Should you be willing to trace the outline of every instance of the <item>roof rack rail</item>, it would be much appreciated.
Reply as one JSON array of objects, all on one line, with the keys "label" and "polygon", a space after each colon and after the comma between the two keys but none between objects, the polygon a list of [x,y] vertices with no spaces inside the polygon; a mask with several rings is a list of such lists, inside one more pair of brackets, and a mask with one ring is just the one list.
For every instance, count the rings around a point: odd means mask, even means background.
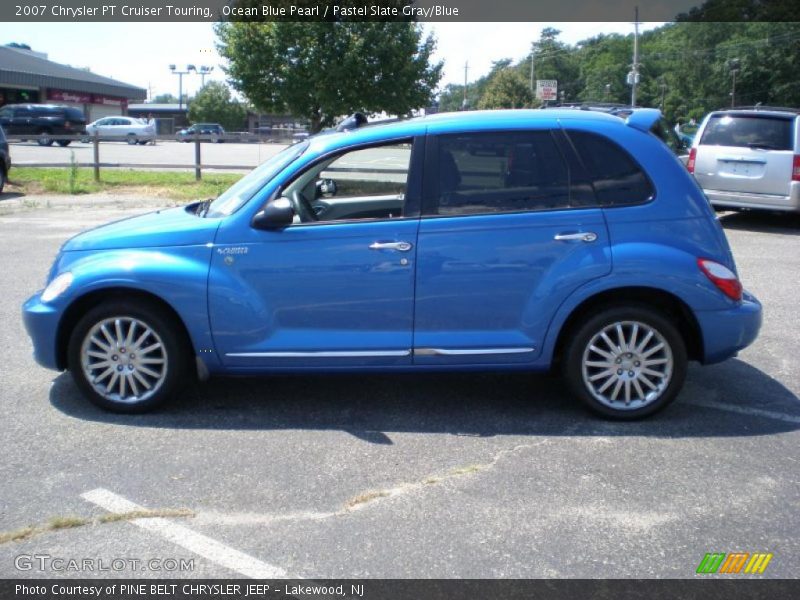
[{"label": "roof rack rail", "polygon": [[362,113],[356,112],[342,121],[335,129],[338,132],[347,131],[357,129],[367,124],[368,122],[367,117]]},{"label": "roof rack rail", "polygon": [[743,110],[768,111],[773,111],[797,113],[800,114],[800,108],[784,107],[764,105],[760,103],[753,105],[732,107],[719,109],[720,111]]}]

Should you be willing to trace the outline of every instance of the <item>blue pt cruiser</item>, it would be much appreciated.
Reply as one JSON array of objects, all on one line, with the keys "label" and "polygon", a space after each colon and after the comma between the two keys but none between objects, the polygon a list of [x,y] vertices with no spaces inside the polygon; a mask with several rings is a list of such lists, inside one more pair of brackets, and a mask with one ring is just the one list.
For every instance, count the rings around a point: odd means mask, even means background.
[{"label": "blue pt cruiser", "polygon": [[689,359],[709,364],[732,357],[756,338],[761,322],[761,304],[741,288],[729,244],[702,191],[664,143],[659,111],[642,108],[623,118],[581,110],[503,111],[447,114],[317,136],[288,147],[249,174],[216,199],[134,217],[82,233],[64,244],[41,291],[24,303],[24,319],[40,365],[70,372],[89,400],[109,410],[132,412],[148,409],[170,397],[189,377],[319,371],[544,370],[560,368],[573,394],[604,416],[627,419],[649,415],[674,400],[683,384]]}]

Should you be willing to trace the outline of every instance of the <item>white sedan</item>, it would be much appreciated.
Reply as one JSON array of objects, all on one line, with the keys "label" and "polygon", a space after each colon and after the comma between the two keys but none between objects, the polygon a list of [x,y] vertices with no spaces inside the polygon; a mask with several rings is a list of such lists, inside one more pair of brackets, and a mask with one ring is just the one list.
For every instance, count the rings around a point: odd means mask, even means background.
[{"label": "white sedan", "polygon": [[129,144],[134,145],[138,143],[143,145],[155,139],[156,134],[155,125],[136,118],[120,116],[102,118],[91,123],[86,126],[87,137],[82,141],[90,141],[96,133],[101,141],[125,141]]}]

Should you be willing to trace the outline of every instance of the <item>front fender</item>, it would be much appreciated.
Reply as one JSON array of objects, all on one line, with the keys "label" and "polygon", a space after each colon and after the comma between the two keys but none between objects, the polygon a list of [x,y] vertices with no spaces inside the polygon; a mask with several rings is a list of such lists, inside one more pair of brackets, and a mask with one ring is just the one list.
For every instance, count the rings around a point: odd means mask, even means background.
[{"label": "front fender", "polygon": [[208,317],[207,283],[211,252],[210,245],[163,248],[127,249],[84,252],[66,252],[61,256],[56,270],[60,272],[70,271],[75,279],[67,291],[53,303],[54,308],[60,309],[62,317],[73,304],[89,294],[115,289],[135,290],[151,294],[165,302],[178,314],[186,328],[196,353],[204,358],[210,368],[216,361]]}]

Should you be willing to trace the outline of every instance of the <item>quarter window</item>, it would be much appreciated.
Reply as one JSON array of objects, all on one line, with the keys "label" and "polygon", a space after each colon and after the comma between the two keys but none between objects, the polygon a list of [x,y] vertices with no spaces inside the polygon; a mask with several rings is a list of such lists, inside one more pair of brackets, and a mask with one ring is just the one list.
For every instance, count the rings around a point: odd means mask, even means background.
[{"label": "quarter window", "polygon": [[581,131],[569,131],[568,134],[592,182],[597,200],[601,206],[613,206],[645,203],[653,197],[654,191],[651,183],[643,171],[627,152],[614,142],[597,134]]},{"label": "quarter window", "polygon": [[549,130],[500,133],[477,133],[440,136],[439,141],[439,192],[438,215],[460,215],[530,211],[569,207],[569,176],[567,167]]}]

